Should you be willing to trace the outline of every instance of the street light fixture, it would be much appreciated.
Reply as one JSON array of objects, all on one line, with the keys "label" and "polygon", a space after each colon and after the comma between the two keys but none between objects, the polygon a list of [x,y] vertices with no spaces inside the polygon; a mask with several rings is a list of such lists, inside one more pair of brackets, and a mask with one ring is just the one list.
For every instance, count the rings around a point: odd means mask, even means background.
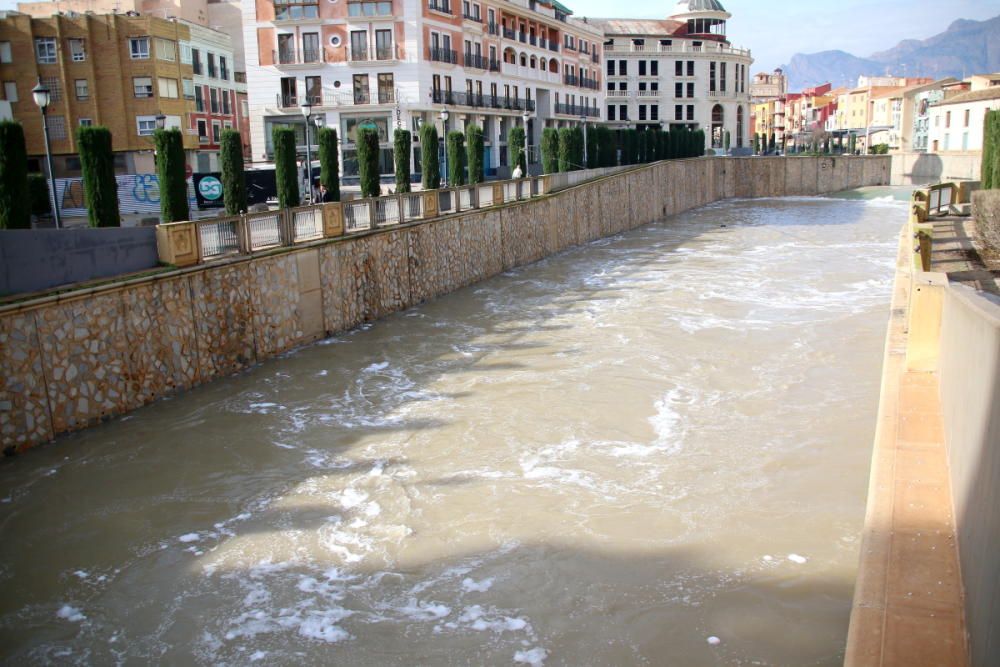
[{"label": "street light fixture", "polygon": [[447,145],[448,122],[449,114],[448,109],[444,108],[440,112],[439,116],[442,122],[443,131],[442,135],[445,147],[443,164],[444,166],[444,182],[446,187],[448,184]]},{"label": "street light fixture", "polygon": [[155,116],[155,125],[158,130],[162,130],[166,129],[166,123],[167,117],[162,114]]},{"label": "street light fixture", "polygon": [[584,164],[580,166],[587,169],[589,162],[588,163],[587,141],[587,118],[584,114],[580,116],[580,121],[583,127],[584,142],[583,149],[583,158]]},{"label": "street light fixture", "polygon": [[307,189],[308,197],[308,201],[311,205],[313,199],[312,185],[313,186],[312,172],[310,126],[311,125],[312,107],[310,100],[307,95],[304,99],[301,105],[301,111],[305,121],[305,138],[306,160]]},{"label": "street light fixture", "polygon": [[44,142],[46,154],[46,159],[49,175],[53,205],[54,219],[56,229],[61,228],[61,220],[51,155],[49,131],[47,120],[47,109],[51,102],[51,93],[49,89],[42,84],[41,78],[39,78],[36,86],[32,91],[33,98],[36,104],[40,109],[42,114]]},{"label": "street light fixture", "polygon": [[529,112],[526,108],[522,115],[522,119],[524,127],[524,159],[525,167],[523,177],[528,177],[529,165],[529,128],[528,124],[531,117]]}]

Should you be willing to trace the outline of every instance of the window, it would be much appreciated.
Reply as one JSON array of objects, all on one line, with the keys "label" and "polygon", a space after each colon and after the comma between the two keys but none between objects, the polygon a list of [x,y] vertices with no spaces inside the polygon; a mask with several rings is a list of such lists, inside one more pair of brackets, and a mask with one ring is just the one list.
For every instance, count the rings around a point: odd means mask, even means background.
[{"label": "window", "polygon": [[683,61],[677,60],[679,61],[675,61],[675,76],[683,76]]},{"label": "window", "polygon": [[208,128],[207,121],[203,119],[199,119],[197,122],[197,130],[199,138],[201,143],[208,143]]},{"label": "window", "polygon": [[192,64],[193,60],[193,51],[191,47],[190,43],[184,42],[180,42],[180,62],[183,64]]},{"label": "window", "polygon": [[[945,128],[950,128],[951,126],[951,111],[947,111],[945,115]],[[947,145],[946,148],[947,150]]]},{"label": "window", "polygon": [[659,119],[658,109],[658,105],[650,105],[650,121],[658,121]]},{"label": "window", "polygon": [[619,76],[627,76],[627,60],[619,60]]},{"label": "window", "polygon": [[171,62],[176,61],[176,43],[170,40],[160,38],[156,38],[156,51],[158,59]]},{"label": "window", "polygon": [[386,16],[391,16],[392,12],[392,5],[391,1],[364,1],[360,2],[348,2],[348,12],[350,17],[363,17]]},{"label": "window", "polygon": [[695,109],[694,105],[687,105],[687,120],[689,120],[693,121],[694,119]]},{"label": "window", "polygon": [[641,59],[638,63],[638,72],[639,76],[647,76],[647,61]]},{"label": "window", "polygon": [[9,41],[0,41],[0,63],[11,63],[12,61],[11,46]]},{"label": "window", "polygon": [[658,61],[654,60],[650,62],[650,76],[658,76]]},{"label": "window", "polygon": [[376,58],[379,60],[391,60],[393,56],[392,51],[392,34],[391,30],[385,29],[380,29],[375,31],[376,45]]},{"label": "window", "polygon": [[219,114],[218,88],[209,88],[210,98],[210,112],[214,114]]},{"label": "window", "polygon": [[85,43],[84,39],[72,38],[68,40],[71,57],[72,62],[82,62],[86,60]]},{"label": "window", "polygon": [[716,92],[717,74],[717,62],[710,62],[709,90],[710,94]]},{"label": "window", "polygon": [[615,121],[615,117],[616,107],[613,105],[607,105],[607,121]]},{"label": "window", "polygon": [[204,112],[204,108],[203,87],[199,85],[195,87],[194,92],[195,104],[197,112]]},{"label": "window", "polygon": [[50,91],[51,101],[58,101],[62,100],[60,81],[59,77],[42,77],[41,80],[42,84]]},{"label": "window", "polygon": [[687,83],[687,98],[691,98],[695,97],[695,85],[692,81],[691,83]]},{"label": "window", "polygon": [[134,94],[136,98],[148,98],[153,96],[153,86],[151,77],[133,77]]},{"label": "window", "polygon": [[49,115],[48,120],[49,130],[51,139],[56,140],[63,140],[67,138],[67,132],[65,120],[65,117],[61,115]]},{"label": "window", "polygon": [[79,121],[79,126],[82,127],[90,127],[94,124],[91,118],[80,118]]},{"label": "window", "polygon": [[212,141],[216,144],[220,143],[221,139],[221,123],[214,121],[212,123]]},{"label": "window", "polygon": [[367,51],[367,31],[351,31],[350,36],[351,60],[368,60]]},{"label": "window", "polygon": [[[225,115],[231,115],[230,91],[226,90],[221,90],[222,114]],[[318,101],[313,104],[321,102],[321,87],[318,81],[321,81],[321,77],[309,77],[317,80],[316,84],[319,88],[315,95]]]},{"label": "window", "polygon": [[42,64],[55,64],[57,60],[56,39],[51,37],[35,38],[35,50],[37,63]]},{"label": "window", "polygon": [[353,88],[354,104],[366,104],[370,103],[368,76],[367,74],[355,74],[353,77]]},{"label": "window", "polygon": [[628,121],[628,109],[627,105],[619,105],[619,119],[622,121]]},{"label": "window", "polygon": [[130,38],[129,41],[130,55],[131,59],[149,59],[150,55],[149,37],[140,37],[138,38]]},{"label": "window", "polygon": [[678,81],[675,85],[675,92],[674,97],[679,98],[683,97],[683,88],[684,84]]},{"label": "window", "polygon": [[216,58],[215,54],[209,52],[207,55],[207,75],[211,78],[217,78],[216,62]]},{"label": "window", "polygon": [[[219,71],[220,79],[225,80],[229,80],[229,74],[227,58],[223,56],[219,56]],[[305,41],[303,44],[303,48],[305,48]],[[318,45],[318,37],[317,39],[317,47]]]},{"label": "window", "polygon": [[189,99],[193,99],[195,94],[194,91],[194,83],[192,79],[182,79],[182,86],[183,94],[184,98]]},{"label": "window", "polygon": [[194,74],[198,75],[202,75],[202,65],[200,55],[200,51],[196,49],[191,49],[191,62]]},{"label": "window", "polygon": [[683,120],[683,105],[675,105],[675,120]]},{"label": "window", "polygon": [[87,79],[77,79],[75,82],[75,88],[76,98],[79,100],[87,100],[89,97],[89,85]]},{"label": "window", "polygon": [[[387,104],[394,102],[394,78],[392,73],[380,73],[378,76],[378,100],[380,104]],[[479,82],[479,90],[481,95],[481,82]]]},{"label": "window", "polygon": [[154,134],[156,127],[156,121],[155,116],[136,116],[137,130],[138,136],[150,136]]},{"label": "window", "polygon": [[[967,109],[964,113],[964,127],[969,127],[970,123],[970,119],[971,111]],[[962,142],[967,144],[967,141]]]},{"label": "window", "polygon": [[646,105],[639,105],[638,110],[638,120],[642,121],[646,121],[646,113],[647,109]]},{"label": "window", "polygon": [[307,18],[318,18],[318,0],[274,0],[275,14],[276,20],[293,20]]},{"label": "window", "polygon": [[310,63],[319,62],[321,54],[320,49],[319,33],[316,32],[302,33],[302,38],[303,62]]},{"label": "window", "polygon": [[165,98],[179,98],[177,79],[159,77],[158,84],[159,96]]},{"label": "window", "polygon": [[687,61],[687,76],[695,76],[695,61]]},{"label": "window", "polygon": [[607,76],[615,76],[615,61],[610,59],[607,62]]},{"label": "window", "polygon": [[3,84],[4,99],[9,102],[15,102],[19,101],[16,82],[14,81],[5,81]]},{"label": "window", "polygon": [[240,105],[241,116],[245,118],[249,117],[249,109],[247,100],[241,100]]}]

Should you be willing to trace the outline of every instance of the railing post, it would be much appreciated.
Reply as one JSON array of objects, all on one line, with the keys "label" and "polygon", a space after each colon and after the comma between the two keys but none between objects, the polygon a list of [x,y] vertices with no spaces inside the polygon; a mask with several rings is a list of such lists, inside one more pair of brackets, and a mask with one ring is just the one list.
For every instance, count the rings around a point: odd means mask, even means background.
[{"label": "railing post", "polygon": [[278,227],[279,229],[279,241],[281,245],[288,246],[293,245],[294,241],[294,236],[292,232],[290,221],[292,208],[286,208],[284,209],[279,209]]},{"label": "railing post", "polygon": [[395,198],[397,205],[397,220],[396,224],[403,224],[406,220],[406,216],[404,212],[405,198],[405,194],[396,194]]},{"label": "railing post", "polygon": [[239,249],[241,254],[250,254],[250,236],[248,220],[246,214],[240,214],[237,219],[237,233]]},{"label": "railing post", "polygon": [[492,183],[493,193],[493,204],[496,205],[504,203],[504,189],[502,183]]},{"label": "railing post", "polygon": [[377,228],[377,211],[376,200],[371,198],[367,200],[369,219],[369,229],[373,230]]},{"label": "railing post", "polygon": [[438,190],[429,190],[421,193],[423,198],[423,218],[426,219],[438,217]]}]

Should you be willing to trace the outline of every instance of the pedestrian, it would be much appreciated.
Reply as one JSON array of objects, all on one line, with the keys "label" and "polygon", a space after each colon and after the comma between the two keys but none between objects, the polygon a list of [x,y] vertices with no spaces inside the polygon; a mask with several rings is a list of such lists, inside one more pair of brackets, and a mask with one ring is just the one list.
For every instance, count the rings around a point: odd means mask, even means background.
[{"label": "pedestrian", "polygon": [[523,172],[522,172],[520,164],[518,164],[514,170],[512,174],[512,178],[515,179],[521,179],[523,176]]},{"label": "pedestrian", "polygon": [[319,203],[327,203],[331,201],[329,192],[324,184],[320,183],[317,193],[316,202]]}]

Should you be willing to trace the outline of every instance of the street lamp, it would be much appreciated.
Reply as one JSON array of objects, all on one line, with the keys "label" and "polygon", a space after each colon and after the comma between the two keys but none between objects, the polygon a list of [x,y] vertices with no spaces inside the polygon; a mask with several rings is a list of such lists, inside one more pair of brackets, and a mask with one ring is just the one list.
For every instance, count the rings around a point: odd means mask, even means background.
[{"label": "street lamp", "polygon": [[525,131],[524,148],[524,157],[525,167],[523,177],[528,177],[529,165],[529,130],[528,123],[530,119],[530,114],[526,108],[522,115],[522,119]]},{"label": "street lamp", "polygon": [[43,85],[39,77],[36,87],[31,91],[35,102],[41,111],[43,123],[43,131],[47,165],[49,173],[51,188],[51,194],[53,203],[54,219],[56,229],[61,228],[61,221],[55,181],[51,155],[49,132],[47,121],[47,109],[51,102],[51,93],[49,89]]},{"label": "street lamp", "polygon": [[[447,135],[448,129],[447,124],[449,116],[449,111],[444,107],[440,112],[439,116],[442,122],[443,130],[443,135],[445,149],[444,152],[444,180],[446,187],[448,184],[447,179],[448,175],[447,154]],[[424,147],[424,151],[428,148]],[[438,150],[436,146],[434,150]]]},{"label": "street lamp", "polygon": [[584,114],[580,116],[580,121],[583,127],[584,142],[583,151],[583,158],[584,164],[580,166],[584,168],[588,167],[587,136],[587,118]]},{"label": "street lamp", "polygon": [[311,204],[313,199],[312,186],[313,181],[312,175],[310,129],[312,110],[312,106],[307,95],[301,105],[301,111],[305,121],[305,138],[306,160],[307,190],[309,203]]},{"label": "street lamp", "polygon": [[166,116],[162,114],[155,116],[155,123],[156,129],[160,130],[164,130],[166,127]]}]

